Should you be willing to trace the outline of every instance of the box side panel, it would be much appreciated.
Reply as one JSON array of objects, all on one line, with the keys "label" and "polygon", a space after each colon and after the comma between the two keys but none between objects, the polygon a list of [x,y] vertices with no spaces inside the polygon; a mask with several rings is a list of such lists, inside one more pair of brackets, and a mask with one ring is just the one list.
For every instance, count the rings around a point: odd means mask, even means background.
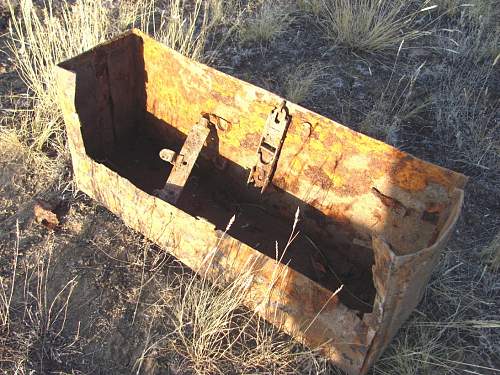
[{"label": "box side panel", "polygon": [[88,154],[97,160],[104,160],[111,159],[127,147],[136,134],[138,125],[143,120],[145,104],[145,96],[144,85],[145,75],[142,54],[142,39],[132,34],[95,49],[61,64],[63,68],[76,73],[76,89],[75,103],[80,121],[83,141]]},{"label": "box side panel", "polygon": [[375,285],[377,290],[377,296],[375,301],[373,313],[365,315],[364,321],[370,325],[379,327],[368,354],[362,372],[367,372],[371,366],[389,344],[399,329],[422,299],[425,288],[429,281],[433,271],[438,263],[442,251],[446,244],[459,216],[463,202],[463,193],[462,189],[456,189],[452,195],[453,202],[450,214],[435,243],[431,246],[415,254],[403,256],[397,256],[383,238],[374,236],[373,243],[375,258],[375,263],[373,271]]}]

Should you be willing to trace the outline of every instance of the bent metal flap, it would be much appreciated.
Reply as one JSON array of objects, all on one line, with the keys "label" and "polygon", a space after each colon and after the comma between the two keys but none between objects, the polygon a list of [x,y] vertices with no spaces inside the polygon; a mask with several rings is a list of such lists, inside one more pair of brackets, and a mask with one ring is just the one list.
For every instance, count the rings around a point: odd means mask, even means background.
[{"label": "bent metal flap", "polygon": [[[136,30],[133,30],[63,63],[58,68],[59,100],[65,121],[75,178],[78,188],[108,208],[129,226],[169,251],[194,271],[204,270],[212,277],[222,274],[229,281],[248,268],[254,273],[246,301],[247,306],[310,348],[318,349],[331,361],[351,374],[365,374],[418,303],[439,255],[459,215],[463,199],[464,176],[424,161],[350,129],[266,91],[185,57]],[[300,211],[297,237],[286,247],[297,207]],[[224,229],[234,214],[234,221],[225,236]]]}]

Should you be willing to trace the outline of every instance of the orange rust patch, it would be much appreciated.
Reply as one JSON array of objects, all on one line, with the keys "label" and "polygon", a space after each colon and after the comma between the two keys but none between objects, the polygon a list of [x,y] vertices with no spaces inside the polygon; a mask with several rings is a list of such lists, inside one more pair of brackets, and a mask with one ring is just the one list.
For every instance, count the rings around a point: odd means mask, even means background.
[{"label": "orange rust patch", "polygon": [[429,204],[426,210],[427,212],[432,213],[439,213],[443,211],[446,207],[443,203],[436,202],[432,202],[434,203]]},{"label": "orange rust patch", "polygon": [[313,166],[309,165],[305,170],[304,174],[312,180],[315,185],[319,185],[322,189],[326,190],[330,188],[332,184],[332,181],[322,168],[317,166]]},{"label": "orange rust patch", "polygon": [[249,149],[255,148],[256,150],[259,143],[261,136],[258,132],[253,132],[255,133],[249,133],[239,142],[241,147]]},{"label": "orange rust patch", "polygon": [[424,189],[427,185],[427,175],[420,173],[419,166],[410,155],[400,162],[401,166],[396,165],[392,172],[392,176],[396,184],[402,188],[407,190],[414,191],[420,191]]},{"label": "orange rust patch", "polygon": [[390,174],[395,183],[402,188],[412,192],[416,191],[420,191],[426,188],[428,184],[435,183],[445,187],[448,191],[452,191],[454,181],[458,177],[453,175],[448,171],[437,166],[426,163],[409,155],[407,155],[403,158],[395,165]]}]

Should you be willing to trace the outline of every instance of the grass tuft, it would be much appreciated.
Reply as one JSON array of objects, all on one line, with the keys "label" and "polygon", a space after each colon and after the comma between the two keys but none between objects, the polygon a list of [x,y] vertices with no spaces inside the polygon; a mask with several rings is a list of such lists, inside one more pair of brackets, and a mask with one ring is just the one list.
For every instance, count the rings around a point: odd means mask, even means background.
[{"label": "grass tuft", "polygon": [[250,13],[238,27],[238,34],[239,38],[242,43],[251,42],[267,43],[273,41],[283,34],[293,20],[291,13],[291,9],[286,2],[278,1],[263,0],[262,3],[257,5],[256,9],[249,8],[246,12]]},{"label": "grass tuft", "polygon": [[65,2],[56,11],[52,0],[47,1],[40,12],[31,0],[24,0],[19,3],[19,10],[17,14],[11,1],[8,0],[11,17],[11,23],[9,29],[8,49],[14,61],[17,71],[29,90],[28,100],[32,101],[32,109],[24,112],[26,118],[21,120],[25,125],[27,141],[35,150],[41,150],[47,147],[54,150],[61,151],[64,147],[61,116],[56,104],[57,90],[55,83],[53,69],[56,64],[85,50],[89,49],[98,43],[103,42],[108,34],[109,22],[106,10],[99,1],[87,0],[78,0],[73,6]]},{"label": "grass tuft", "polygon": [[185,0],[168,0],[164,8],[160,10],[158,0],[142,0],[143,4],[138,9],[143,12],[139,15],[139,27],[145,32],[152,35],[157,40],[185,55],[196,60],[201,60],[204,56],[205,46],[208,33],[212,24],[210,21],[210,4],[214,2],[206,2],[199,0],[192,2]]},{"label": "grass tuft", "polygon": [[195,277],[188,279],[184,277],[180,280],[179,285],[187,285],[182,294],[177,295],[178,299],[173,301],[173,316],[172,322],[175,328],[175,339],[169,341],[169,348],[182,358],[183,365],[190,366],[196,374],[224,373],[224,359],[228,357],[235,337],[232,337],[237,329],[235,320],[242,318],[244,314],[237,311],[242,308],[250,280],[243,276],[238,280],[227,284],[222,288],[218,288],[204,277],[199,278]]},{"label": "grass tuft", "polygon": [[500,140],[497,135],[500,128],[497,117],[500,102],[496,100],[491,101],[488,83],[490,78],[491,70],[463,70],[458,72],[449,68],[444,68],[444,76],[432,99],[435,110],[436,122],[435,133],[442,147],[449,156],[449,161],[454,165],[469,173],[480,173],[490,170],[498,170],[500,159]]},{"label": "grass tuft", "polygon": [[493,271],[496,272],[500,270],[500,231],[493,239],[489,245],[483,250],[481,254],[483,258]]},{"label": "grass tuft", "polygon": [[400,0],[393,1],[383,0],[322,0],[322,8],[319,21],[319,25],[323,31],[326,38],[335,43],[356,50],[372,52],[377,52],[396,47],[403,41],[415,39],[425,34],[423,30],[419,29],[414,22],[419,12],[410,9],[411,2]]},{"label": "grass tuft", "polygon": [[49,240],[44,247],[40,248],[28,255],[21,261],[19,248],[20,238],[19,224],[16,224],[16,237],[9,279],[0,278],[0,365],[3,370],[12,373],[26,374],[31,373],[51,373],[64,371],[73,357],[80,354],[79,339],[79,326],[72,333],[72,337],[68,339],[66,335],[68,310],[72,294],[76,284],[75,278],[71,279],[62,286],[58,285],[54,287],[52,280],[53,275],[52,270],[53,243]]},{"label": "grass tuft", "polygon": [[[392,75],[383,91],[381,95],[372,108],[361,122],[360,131],[394,146],[400,146],[403,142],[400,135],[403,127],[410,125],[410,122],[430,103],[426,102],[417,102],[414,93],[417,81],[423,67],[423,63],[411,72],[402,76],[395,82]],[[394,68],[396,70],[396,62]]]},{"label": "grass tuft", "polygon": [[323,8],[323,4],[322,0],[299,0],[297,1],[298,9],[301,11],[307,14],[311,14],[317,17],[321,14]]},{"label": "grass tuft", "polygon": [[285,98],[295,103],[299,104],[312,97],[322,92],[326,92],[329,88],[326,79],[327,75],[325,72],[326,66],[319,64],[311,64],[305,63],[299,65],[285,74],[286,79],[285,80],[283,89]]},{"label": "grass tuft", "polygon": [[460,0],[434,0],[429,3],[436,6],[438,11],[449,17],[456,17],[460,16],[466,18],[470,21],[475,22],[488,22],[493,21],[498,14],[498,10],[495,6],[494,1],[488,0],[472,0],[468,1]]},{"label": "grass tuft", "polygon": [[[153,340],[147,340],[152,343],[144,349],[141,361],[145,359],[149,353],[156,352],[158,361],[165,357],[180,373],[209,374],[246,373],[291,373],[299,369],[299,373],[319,373],[313,370],[324,371],[327,366],[326,361],[320,359],[314,351],[302,349],[288,336],[280,332],[278,327],[273,326],[258,316],[256,311],[250,310],[244,306],[251,298],[250,291],[259,265],[251,262],[231,281],[226,280],[225,275],[216,273],[217,268],[213,263],[217,249],[214,249],[205,259],[200,271],[196,274],[186,272],[182,269],[166,280],[156,282],[163,287],[158,288],[155,302],[148,305],[149,315],[154,317],[151,327],[159,323],[162,329],[152,328],[166,333]],[[270,295],[276,285],[286,280],[283,268],[278,266],[281,260],[277,258],[274,272],[266,293]],[[297,233],[296,229],[297,215],[288,243],[282,251],[281,257],[283,257]],[[264,302],[258,308],[275,309]],[[278,311],[270,311],[276,315]],[[231,221],[226,230],[230,229]]]}]

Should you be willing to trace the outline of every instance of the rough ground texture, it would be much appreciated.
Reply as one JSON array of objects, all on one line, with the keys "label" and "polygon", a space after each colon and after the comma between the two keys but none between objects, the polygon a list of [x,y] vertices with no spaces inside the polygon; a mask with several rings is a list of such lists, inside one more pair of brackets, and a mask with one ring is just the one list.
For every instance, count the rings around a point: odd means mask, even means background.
[{"label": "rough ground texture", "polygon": [[[452,103],[434,98],[445,86],[450,98],[459,95],[448,82],[460,80],[464,88],[478,87],[485,92],[491,126],[498,126],[499,77],[497,64],[493,69],[491,59],[458,60],[435,34],[409,43],[396,57],[398,47],[383,54],[372,54],[334,46],[324,38],[314,21],[299,12],[283,34],[273,41],[241,43],[236,36],[226,40],[211,63],[216,68],[282,95],[287,95],[286,77],[303,63],[321,64],[322,76],[301,104],[354,129],[381,136],[373,122],[397,123],[396,129],[381,134],[383,139],[421,158],[469,175],[463,214],[421,303],[373,369],[371,374],[500,374],[500,277],[491,264],[499,245],[500,203],[498,144],[494,161],[480,166],[463,161],[453,148],[448,133],[435,131],[440,113],[451,107]],[[239,365],[231,361],[217,365],[195,366],[169,335],[176,335],[172,322],[176,312],[169,310],[183,284],[171,281],[185,272],[165,251],[154,246],[124,226],[119,219],[74,189],[67,154],[50,161],[32,156],[19,145],[3,140],[0,144],[0,276],[9,297],[13,268],[22,276],[13,287],[9,312],[10,328],[1,332],[0,364],[6,373],[14,373],[16,365],[21,373],[115,374],[206,373],[339,373],[318,359],[298,360],[292,365],[262,362],[251,366],[243,357]],[[4,95],[26,91],[8,54],[0,53],[0,116],[8,118],[11,103]],[[54,231],[33,220],[33,208],[39,198],[51,203],[60,215],[61,223]],[[0,45],[3,53],[9,17],[4,11],[0,16]],[[458,20],[446,16],[440,28],[458,26]],[[411,90],[405,90],[406,82],[420,68]],[[222,28],[209,37],[215,40],[228,31]],[[399,99],[407,95],[410,108]],[[289,340],[276,334],[274,340]],[[463,105],[478,106],[476,100]],[[482,79],[474,79],[472,72]]]}]

